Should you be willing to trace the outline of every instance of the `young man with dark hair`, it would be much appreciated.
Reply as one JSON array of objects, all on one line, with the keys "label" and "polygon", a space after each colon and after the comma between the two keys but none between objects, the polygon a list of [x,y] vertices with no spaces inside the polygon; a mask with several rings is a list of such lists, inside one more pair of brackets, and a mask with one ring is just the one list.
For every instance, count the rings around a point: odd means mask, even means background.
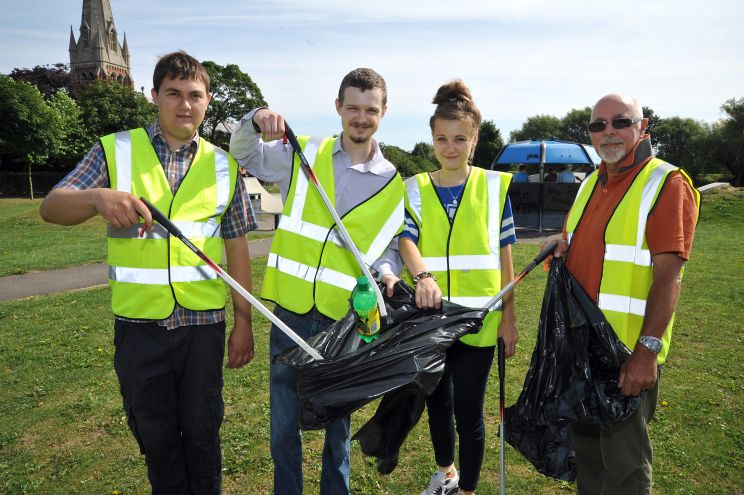
[{"label": "young man with dark hair", "polygon": [[[219,494],[221,489],[221,460],[219,431],[224,414],[222,368],[225,343],[225,288],[212,270],[159,225],[153,226],[151,214],[139,197],[146,197],[184,231],[189,238],[219,264],[225,247],[229,274],[245,287],[250,287],[251,276],[247,232],[257,227],[243,183],[238,177],[238,165],[229,154],[200,138],[197,132],[211,98],[208,74],[197,60],[182,51],[163,56],[154,70],[152,97],[158,108],[158,120],[146,129],[134,129],[102,137],[73,171],[58,184],[43,201],[40,212],[45,221],[72,226],[100,214],[108,221],[108,263],[115,327],[115,367],[130,427],[145,457],[153,493],[184,494]],[[250,305],[236,294],[232,294],[235,322],[228,343],[228,368],[239,368],[251,360],[254,352]]]},{"label": "young man with dark hair", "polygon": [[[245,115],[231,141],[231,151],[239,162],[258,178],[278,183],[284,203],[283,214],[272,244],[261,296],[276,303],[275,314],[305,339],[319,333],[347,312],[350,294],[361,271],[351,254],[334,232],[334,222],[314,187],[309,183],[290,145],[277,141],[285,132],[284,117],[266,108],[258,108]],[[299,136],[303,151],[357,246],[370,264],[376,261],[403,225],[403,183],[394,166],[384,158],[373,137],[386,110],[386,89],[384,79],[371,69],[355,69],[344,78],[335,104],[344,130],[339,137],[321,139]],[[297,418],[298,406],[295,371],[291,367],[271,363],[270,372],[271,455],[274,461],[274,493],[278,495],[297,495],[303,492],[302,465],[302,442]],[[326,428],[320,491],[322,495],[349,495],[349,417],[333,423]],[[272,358],[295,343],[272,325],[269,350]],[[379,261],[373,264],[381,273],[394,273],[394,269]]]}]

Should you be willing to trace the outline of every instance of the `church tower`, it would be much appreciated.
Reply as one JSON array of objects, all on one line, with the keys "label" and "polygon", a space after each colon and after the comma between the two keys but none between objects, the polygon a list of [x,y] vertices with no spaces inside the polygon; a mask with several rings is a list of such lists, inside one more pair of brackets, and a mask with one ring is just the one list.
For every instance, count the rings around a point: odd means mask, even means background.
[{"label": "church tower", "polygon": [[69,47],[71,76],[80,84],[86,84],[95,79],[106,79],[114,81],[124,86],[134,88],[134,82],[131,76],[130,57],[125,33],[123,39],[123,45],[120,45],[109,0],[83,0],[83,6],[79,37],[76,42],[71,26]]}]

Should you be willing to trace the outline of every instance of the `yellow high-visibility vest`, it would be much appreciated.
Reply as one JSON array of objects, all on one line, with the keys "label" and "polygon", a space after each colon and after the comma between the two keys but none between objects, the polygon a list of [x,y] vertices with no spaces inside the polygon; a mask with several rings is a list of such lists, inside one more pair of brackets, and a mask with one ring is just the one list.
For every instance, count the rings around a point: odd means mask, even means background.
[{"label": "yellow high-visibility vest", "polygon": [[[483,308],[501,289],[500,241],[502,216],[512,175],[472,167],[462,194],[462,199],[451,223],[427,172],[406,180],[406,208],[418,226],[419,234],[418,247],[428,271],[435,275],[436,281],[442,292],[443,299],[468,307]],[[502,314],[500,303],[486,316],[482,329],[476,334],[461,337],[462,342],[472,346],[480,347],[495,346]],[[405,278],[411,283],[410,273]]]},{"label": "yellow high-visibility vest", "polygon": [[[238,172],[237,162],[227,153],[201,138],[193,161],[174,196],[147,132],[142,128],[104,136],[101,140],[108,167],[111,188],[145,198],[151,202],[181,229],[185,236],[217,263],[222,261],[223,243],[221,235],[221,218],[233,198]],[[173,238],[157,223],[141,237],[139,235],[141,224],[122,229],[108,227],[108,249],[109,281],[112,291],[112,310],[115,315],[135,319],[162,320],[172,315],[176,303],[189,310],[200,311],[224,308],[226,297],[224,286],[214,271],[177,239]]]},{"label": "yellow high-visibility vest", "polygon": [[[605,230],[605,251],[598,300],[598,306],[620,340],[632,350],[640,335],[645,315],[647,298],[653,281],[653,265],[646,239],[646,222],[669,174],[678,169],[694,190],[698,210],[700,202],[699,192],[695,189],[690,178],[684,171],[658,158],[652,158],[637,175],[627,192],[615,210]],[[566,230],[569,243],[579,225],[598,180],[598,173],[593,173],[582,182],[566,222]],[[663,347],[657,358],[658,365],[664,363],[670,347],[674,318],[673,314],[662,338]]]},{"label": "yellow high-visibility vest", "polygon": [[[295,157],[290,187],[279,224],[272,243],[263,284],[262,297],[275,302],[286,309],[299,314],[307,314],[315,305],[322,314],[336,320],[348,312],[350,294],[362,272],[351,252],[347,249],[341,236],[335,228],[335,222],[314,185],[310,184],[298,158]],[[369,266],[380,257],[390,242],[401,230],[403,222],[404,202],[403,184],[397,172],[384,187],[367,200],[353,208],[342,217],[342,221],[366,262]],[[335,185],[333,167],[333,149],[336,138],[316,139],[301,135],[298,139],[305,156],[331,202],[335,206]]]}]

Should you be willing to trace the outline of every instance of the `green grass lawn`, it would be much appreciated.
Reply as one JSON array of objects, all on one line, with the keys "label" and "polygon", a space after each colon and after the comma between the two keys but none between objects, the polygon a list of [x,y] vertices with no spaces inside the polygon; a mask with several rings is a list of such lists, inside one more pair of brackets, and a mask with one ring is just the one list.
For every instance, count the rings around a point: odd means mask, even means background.
[{"label": "green grass lawn", "polygon": [[[126,424],[113,368],[113,336],[109,304],[110,291],[106,288],[0,303],[0,493],[109,494],[119,491],[124,494],[149,493],[145,466]],[[659,409],[650,429],[655,450],[655,494],[744,494],[744,342],[739,330],[744,318],[742,278],[744,246],[744,190],[706,193],[693,254],[685,272],[672,349],[662,380]],[[268,450],[268,322],[261,316],[254,317],[257,351],[255,361],[240,370],[225,370],[226,417],[222,431],[225,493],[271,493],[272,465]],[[416,494],[426,485],[434,464],[425,417],[404,444],[398,468],[386,478],[377,475],[373,460],[363,457],[352,443],[351,485],[354,494]],[[517,290],[517,312],[521,335],[517,355],[507,363],[507,403],[516,401],[533,348],[546,274],[536,269]],[[573,493],[573,485],[548,479],[537,473],[515,450],[506,446],[507,492],[521,494]],[[487,448],[479,494],[498,494],[498,384],[495,366],[487,395]],[[308,431],[305,435],[305,478],[308,493],[318,493],[322,434]],[[515,267],[519,270],[539,248],[535,244],[518,244],[515,248]],[[351,417],[354,432],[373,412],[374,403]],[[39,243],[45,236],[34,231],[48,226],[29,222],[24,231]],[[254,287],[259,287],[263,271],[262,260],[255,260]],[[5,243],[3,257],[17,250],[14,243]],[[29,242],[23,249],[38,249]]]},{"label": "green grass lawn", "polygon": [[[0,199],[0,229],[3,233],[0,237],[0,276],[20,274],[32,271],[47,270],[92,263],[106,262],[106,223],[99,215],[73,228],[46,223],[41,218],[38,211],[41,200],[15,199]],[[256,232],[249,233],[250,240],[272,236],[273,232]]]}]

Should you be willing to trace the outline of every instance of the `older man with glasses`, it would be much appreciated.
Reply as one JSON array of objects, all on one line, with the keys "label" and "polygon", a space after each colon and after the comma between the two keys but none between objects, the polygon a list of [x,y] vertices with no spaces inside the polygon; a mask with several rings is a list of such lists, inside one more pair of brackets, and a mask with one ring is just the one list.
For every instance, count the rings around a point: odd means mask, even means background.
[{"label": "older man with glasses", "polygon": [[668,355],[683,266],[689,257],[699,210],[699,195],[688,175],[681,169],[654,157],[649,135],[645,133],[648,124],[636,99],[617,94],[601,97],[594,107],[588,127],[592,143],[602,159],[600,167],[583,181],[564,227],[564,241],[556,248],[555,257],[565,256],[567,266],[590,297],[594,299],[620,340],[632,350],[631,356],[622,365],[619,375],[619,385],[625,395],[641,395],[640,409],[626,420],[610,425],[574,424],[577,467],[577,493],[582,494],[649,494],[652,486],[652,449],[646,427],[654,415],[658,394],[660,370]]}]

